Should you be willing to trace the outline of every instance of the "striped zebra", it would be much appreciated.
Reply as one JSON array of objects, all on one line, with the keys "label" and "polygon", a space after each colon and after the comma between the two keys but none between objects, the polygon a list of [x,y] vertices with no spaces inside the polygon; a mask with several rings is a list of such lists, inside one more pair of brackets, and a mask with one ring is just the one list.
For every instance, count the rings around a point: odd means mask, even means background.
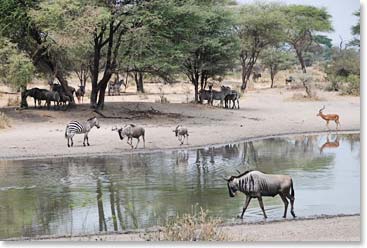
[{"label": "striped zebra", "polygon": [[[87,141],[87,145],[89,146],[90,145],[88,139],[88,134],[93,127],[96,126],[97,128],[101,128],[100,127],[97,117],[93,117],[84,122],[74,121],[69,122],[66,127],[65,134],[65,138],[67,138],[67,145],[68,147],[73,146],[73,136],[76,134],[83,134],[84,132],[84,137],[83,144],[85,147],[85,141]],[[69,144],[69,140],[71,140],[71,144]]]},{"label": "striped zebra", "polygon": [[259,171],[253,171],[249,170],[237,176],[232,176],[226,179],[230,197],[234,197],[236,192],[239,191],[245,194],[246,198],[241,217],[242,218],[252,198],[257,198],[265,218],[267,218],[262,200],[262,196],[269,196],[273,197],[279,194],[284,204],[285,208],[283,218],[286,218],[288,203],[287,197],[291,203],[291,213],[293,217],[296,217],[294,211],[294,206],[295,194],[293,186],[293,182],[291,177],[287,175],[275,175],[265,174]]}]

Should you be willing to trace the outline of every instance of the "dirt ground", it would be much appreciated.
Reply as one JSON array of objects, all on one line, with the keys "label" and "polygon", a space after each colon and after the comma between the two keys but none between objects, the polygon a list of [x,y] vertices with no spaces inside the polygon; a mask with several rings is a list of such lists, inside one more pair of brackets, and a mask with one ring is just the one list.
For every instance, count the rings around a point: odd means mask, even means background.
[{"label": "dirt ground", "polygon": [[[82,147],[83,135],[75,135],[74,140],[74,147],[68,148],[64,135],[66,124],[72,120],[85,120],[92,116],[101,117],[90,109],[88,104],[77,104],[76,108],[71,111],[60,111],[40,109],[34,109],[34,103],[29,99],[29,109],[17,111],[15,107],[5,107],[1,109],[11,120],[11,128],[0,129],[0,159],[14,159],[36,157],[117,154],[124,152],[132,152],[130,147],[125,140],[121,141],[117,133],[111,131],[112,127],[132,123],[143,126],[146,130],[146,146],[144,150],[142,142],[134,152],[152,151],[161,149],[182,148],[203,146],[211,144],[221,144],[251,138],[282,134],[327,131],[324,120],[316,116],[319,109],[325,105],[324,113],[336,113],[340,114],[341,130],[360,130],[360,98],[351,96],[341,96],[334,92],[318,92],[319,101],[295,100],[291,97],[304,93],[302,90],[287,90],[283,88],[277,89],[266,89],[249,91],[242,96],[240,102],[240,109],[224,109],[217,106],[213,107],[204,104],[180,103],[185,101],[185,94],[168,94],[164,96],[172,103],[155,103],[158,96],[154,94],[109,96],[105,105],[105,110],[101,112],[106,116],[116,118],[99,118],[101,129],[93,128],[89,135],[91,147]],[[189,141],[187,145],[180,146],[172,130],[179,124],[186,126],[189,130]],[[330,123],[330,128],[335,130],[335,123]]]},{"label": "dirt ground", "polygon": [[[241,224],[221,227],[221,231],[227,236],[226,241],[264,242],[265,241],[287,241],[291,242],[300,241],[352,241],[356,242],[361,241],[360,229],[361,225],[360,216],[346,216],[342,217],[338,217],[311,219],[282,221],[277,222],[250,224]],[[155,234],[140,232],[132,232],[134,233],[114,234],[90,235],[75,237],[44,237],[34,240],[57,241],[146,241]]]},{"label": "dirt ground", "polygon": [[[0,94],[0,112],[4,112],[10,119],[11,127],[6,129],[0,129],[0,159],[17,159],[43,157],[80,156],[102,155],[152,151],[166,149],[186,148],[228,143],[241,140],[293,133],[326,132],[325,121],[315,115],[324,104],[324,113],[336,113],[340,115],[341,131],[360,130],[360,97],[342,96],[335,92],[316,91],[319,100],[306,100],[301,97],[292,98],[304,94],[304,90],[289,90],[283,87],[268,90],[262,84],[245,93],[240,99],[240,109],[229,109],[189,103],[192,99],[192,87],[188,84],[178,86],[146,84],[147,94],[134,94],[134,88],[118,96],[107,96],[105,108],[102,113],[110,118],[103,118],[89,108],[88,99],[84,99],[85,104],[77,104],[76,108],[69,111],[60,111],[40,109],[34,109],[34,103],[29,99],[28,101],[30,108],[25,110],[18,110],[14,107],[8,106],[9,98],[16,99],[17,95]],[[251,225],[236,225],[223,228],[230,233],[236,233],[230,240],[262,241],[275,240],[283,241],[330,240],[356,241],[360,240],[360,216],[296,221]],[[74,139],[74,147],[68,149],[64,134],[66,124],[72,120],[85,120],[92,116],[99,117],[101,128],[91,130],[89,137],[90,147],[82,147],[83,135],[77,135]],[[138,149],[132,150],[125,140],[121,141],[117,133],[110,130],[115,126],[122,126],[129,123],[143,126],[146,130],[146,147],[141,143]],[[186,126],[190,134],[188,144],[181,146],[172,131],[178,124]],[[102,240],[142,240],[138,234],[120,235],[104,236]],[[159,103],[163,96],[170,103]],[[330,122],[330,127],[335,130],[335,124]],[[94,240],[99,238],[94,236],[88,238]]]}]

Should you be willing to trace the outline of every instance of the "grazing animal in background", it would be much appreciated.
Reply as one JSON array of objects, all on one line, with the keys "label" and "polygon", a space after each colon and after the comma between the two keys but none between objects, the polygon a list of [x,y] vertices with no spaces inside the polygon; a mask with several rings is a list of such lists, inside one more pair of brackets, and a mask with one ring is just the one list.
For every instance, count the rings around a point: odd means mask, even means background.
[{"label": "grazing animal in background", "polygon": [[111,81],[109,83],[108,90],[108,94],[109,96],[117,94],[118,95],[120,95],[120,91],[121,85],[125,84],[123,79],[122,80],[116,81],[115,82]]},{"label": "grazing animal in background", "polygon": [[237,101],[237,106],[238,110],[240,108],[239,105],[240,93],[235,90],[230,90],[230,92],[225,98],[225,108],[230,108],[230,103],[232,100],[232,109],[236,107],[236,103]]},{"label": "grazing animal in background", "polygon": [[83,104],[83,98],[85,94],[85,87],[84,85],[80,85],[78,89],[75,93],[76,96],[79,104],[81,101]]},{"label": "grazing animal in background", "polygon": [[286,218],[288,203],[287,197],[290,201],[291,205],[291,214],[295,219],[294,206],[295,194],[293,186],[293,182],[291,177],[287,175],[277,175],[265,174],[259,171],[255,171],[249,170],[237,176],[232,176],[226,179],[230,197],[234,197],[236,192],[239,191],[245,194],[246,198],[241,216],[242,219],[245,212],[252,198],[257,198],[258,200],[264,216],[264,218],[267,218],[264,207],[262,199],[263,196],[269,196],[273,197],[279,194],[284,204],[285,208],[283,218]]},{"label": "grazing animal in background", "polygon": [[254,71],[252,77],[253,81],[255,81],[256,82],[259,77],[260,79],[262,75],[260,74],[262,73],[255,72]]},{"label": "grazing animal in background", "polygon": [[180,125],[178,125],[173,132],[175,132],[175,136],[179,138],[178,139],[181,144],[181,145],[184,143],[185,137],[188,145],[188,135],[189,137],[188,129],[184,127],[183,127]]},{"label": "grazing animal in background", "polygon": [[137,139],[137,143],[135,147],[135,149],[136,149],[140,141],[140,137],[142,137],[144,145],[144,149],[145,147],[145,129],[142,127],[137,126],[133,124],[128,124],[123,127],[118,129],[117,127],[112,128],[112,131],[117,131],[121,140],[123,140],[126,136],[127,138],[127,144],[129,144],[133,150],[134,147],[132,143],[132,138],[136,138]]},{"label": "grazing animal in background", "polygon": [[[93,127],[95,126],[99,129],[100,127],[98,119],[95,117],[93,117],[84,122],[74,121],[69,122],[66,127],[65,132],[65,138],[67,138],[67,145],[68,147],[73,146],[73,136],[76,134],[84,134],[84,136],[83,145],[86,146],[84,141],[87,141],[87,145],[90,146],[89,141],[88,134]],[[69,144],[69,139],[71,142],[71,144]]]},{"label": "grazing animal in background", "polygon": [[22,99],[22,104],[26,107],[27,107],[26,100],[27,97],[29,96],[34,98],[35,108],[37,107],[37,103],[38,101],[38,106],[41,107],[41,101],[43,100],[47,100],[46,93],[49,92],[48,90],[44,89],[40,89],[36,87],[28,90],[23,91],[21,95]]},{"label": "grazing animal in background", "polygon": [[320,109],[318,114],[315,116],[319,116],[326,121],[326,125],[329,130],[330,130],[329,125],[329,121],[334,121],[336,124],[336,130],[338,130],[339,125],[340,127],[339,115],[337,114],[323,114],[322,112],[325,108],[325,106],[322,106],[324,107]]},{"label": "grazing animal in background", "polygon": [[225,101],[225,97],[229,94],[232,92],[231,91],[230,87],[226,86],[221,86],[221,91],[212,90],[211,92],[212,94],[211,105],[213,105],[213,100],[219,100],[220,102],[220,104],[223,108],[223,102]]}]

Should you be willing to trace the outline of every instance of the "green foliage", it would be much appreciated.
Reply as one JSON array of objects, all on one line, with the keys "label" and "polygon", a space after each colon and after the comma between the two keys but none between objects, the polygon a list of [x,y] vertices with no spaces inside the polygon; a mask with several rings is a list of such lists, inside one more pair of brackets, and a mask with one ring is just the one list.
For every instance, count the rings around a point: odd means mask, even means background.
[{"label": "green foliage", "polygon": [[318,35],[319,32],[329,32],[333,30],[331,22],[331,17],[328,13],[325,8],[318,8],[313,6],[299,5],[287,5],[282,10],[286,19],[286,27],[287,32],[286,41],[294,48],[298,58],[302,67],[303,72],[307,72],[306,71],[304,60],[304,53],[314,44],[319,42],[326,45],[326,46],[330,46],[329,41],[323,37]]},{"label": "green foliage", "polygon": [[331,63],[325,65],[325,69],[328,79],[331,83],[331,86],[327,89],[337,91],[342,89],[342,93],[346,94],[359,95],[360,91],[360,56],[359,52],[352,48],[344,49],[341,50],[337,48],[333,48],[333,54]]},{"label": "green foliage", "polygon": [[15,44],[12,43],[5,39],[0,39],[0,79],[3,83],[11,85],[14,88],[18,90],[22,88],[26,88],[27,83],[30,82],[33,77],[34,73],[34,67],[30,58],[25,54],[21,52],[17,49]]},{"label": "green foliage", "polygon": [[284,49],[275,47],[270,47],[263,51],[260,58],[261,58],[261,62],[265,67],[269,69],[271,79],[272,83],[271,82],[271,87],[273,87],[274,79],[275,76],[279,71],[288,69],[293,65],[295,64],[296,60],[294,54]]},{"label": "green foliage", "polygon": [[360,9],[353,14],[357,17],[358,17],[358,21],[356,25],[354,26],[352,26],[352,33],[355,37],[349,44],[349,45],[354,46],[360,47]]}]

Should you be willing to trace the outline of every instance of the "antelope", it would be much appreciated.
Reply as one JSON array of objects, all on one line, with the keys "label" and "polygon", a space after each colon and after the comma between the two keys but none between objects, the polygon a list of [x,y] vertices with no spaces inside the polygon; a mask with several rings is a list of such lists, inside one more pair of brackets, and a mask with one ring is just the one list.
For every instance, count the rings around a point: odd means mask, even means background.
[{"label": "antelope", "polygon": [[329,125],[329,121],[335,121],[336,125],[336,130],[338,130],[338,128],[340,125],[339,119],[339,115],[337,114],[324,114],[321,112],[325,109],[325,105],[324,104],[323,108],[320,109],[318,114],[315,116],[319,116],[326,121],[326,125],[329,130],[330,130]]},{"label": "antelope", "polygon": [[247,208],[252,198],[257,198],[258,200],[264,216],[264,218],[267,218],[262,200],[262,196],[269,196],[273,197],[279,194],[285,206],[283,218],[286,218],[288,205],[289,204],[287,198],[290,200],[291,206],[291,215],[295,218],[294,208],[295,192],[293,186],[293,181],[291,177],[287,175],[277,175],[265,174],[259,171],[254,171],[250,170],[236,176],[232,176],[228,178],[223,178],[227,181],[227,185],[229,192],[230,197],[235,197],[236,192],[239,191],[245,194],[246,198],[242,213],[240,218],[242,219]]},{"label": "antelope", "polygon": [[329,137],[329,135],[327,135],[327,141],[321,146],[320,150],[320,154],[322,153],[325,148],[335,148],[339,147],[339,137],[337,136],[334,141],[330,142]]}]

